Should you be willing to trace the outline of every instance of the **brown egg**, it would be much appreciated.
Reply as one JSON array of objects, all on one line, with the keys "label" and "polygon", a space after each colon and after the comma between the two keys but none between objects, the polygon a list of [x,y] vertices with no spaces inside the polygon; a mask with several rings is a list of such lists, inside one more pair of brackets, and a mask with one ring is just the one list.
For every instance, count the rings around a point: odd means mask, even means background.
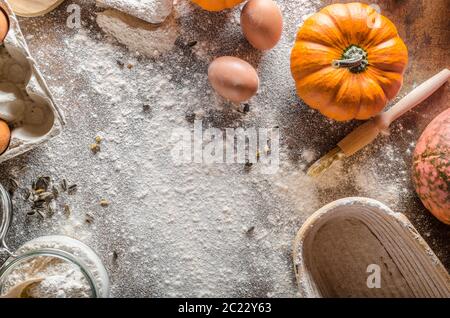
[{"label": "brown egg", "polygon": [[9,30],[9,18],[7,14],[4,10],[4,9],[0,7],[0,43],[2,43],[6,37],[7,34]]},{"label": "brown egg", "polygon": [[244,7],[241,14],[241,25],[244,35],[253,47],[262,50],[268,50],[274,47],[279,41],[281,37],[283,26],[283,21],[281,12],[277,4],[271,0],[250,0]]},{"label": "brown egg", "polygon": [[259,87],[259,78],[255,69],[247,62],[235,57],[227,56],[216,58],[210,65],[208,71],[208,77],[212,86],[219,95],[233,102],[241,102],[246,101],[256,94]]},{"label": "brown egg", "polygon": [[10,141],[11,135],[10,129],[7,123],[2,120],[0,120],[0,155],[4,153],[7,149],[9,145]]}]

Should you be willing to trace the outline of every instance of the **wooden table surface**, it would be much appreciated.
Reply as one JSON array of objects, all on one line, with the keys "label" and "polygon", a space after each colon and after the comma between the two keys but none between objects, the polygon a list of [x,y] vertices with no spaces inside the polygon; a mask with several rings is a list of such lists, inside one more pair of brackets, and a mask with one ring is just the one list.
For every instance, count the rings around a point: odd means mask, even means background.
[{"label": "wooden table surface", "polygon": [[[241,30],[222,32],[223,25],[229,26],[230,14],[211,14],[195,10],[191,17],[183,17],[179,22],[182,31],[173,53],[160,60],[137,58],[122,46],[106,38],[95,22],[97,9],[90,0],[67,1],[55,11],[43,17],[19,19],[32,53],[37,60],[58,103],[65,108],[68,122],[64,134],[48,144],[1,165],[0,180],[4,184],[11,175],[28,184],[38,175],[49,174],[55,178],[65,175],[79,185],[78,194],[72,198],[75,216],[87,212],[96,217],[93,225],[77,224],[57,214],[52,220],[38,221],[25,218],[26,205],[16,198],[15,218],[9,237],[10,246],[15,247],[36,236],[62,232],[78,237],[86,232],[90,235],[83,239],[98,252],[108,268],[112,281],[112,295],[121,297],[154,296],[296,296],[291,263],[291,242],[298,228],[314,210],[331,201],[346,196],[364,195],[383,200],[397,211],[406,214],[446,267],[450,268],[450,227],[439,222],[427,212],[415,194],[408,173],[412,155],[410,149],[428,123],[439,113],[449,107],[450,84],[441,89],[428,100],[395,123],[390,136],[379,140],[347,163],[346,168],[373,169],[372,176],[377,177],[377,169],[382,184],[404,190],[399,199],[391,200],[382,187],[354,189],[353,180],[317,190],[318,202],[307,208],[295,197],[304,195],[302,185],[288,184],[285,196],[274,184],[283,183],[296,173],[302,174],[306,166],[299,149],[314,149],[316,157],[332,149],[357,123],[336,124],[309,110],[295,95],[295,89],[289,74],[289,51],[301,17],[295,14],[297,8],[311,6],[309,0],[277,0],[286,16],[283,42],[274,50],[264,55],[252,49],[239,34]],[[137,69],[151,69],[146,78],[126,71],[124,91],[138,89],[142,96],[150,91],[156,77],[165,72],[171,75],[167,83],[177,88],[173,94],[182,107],[167,107],[155,100],[151,116],[185,117],[189,126],[196,115],[196,99],[204,101],[203,112],[204,125],[215,127],[263,126],[279,126],[286,168],[277,182],[233,167],[208,173],[199,170],[190,175],[168,166],[163,153],[147,148],[143,152],[126,134],[136,138],[145,137],[152,122],[137,111],[132,98],[124,100],[121,105],[105,102],[101,93],[93,91],[90,67],[95,68],[78,48],[85,45],[90,55],[98,45],[98,55],[103,54],[107,44],[113,58],[135,61]],[[445,67],[450,67],[450,0],[379,0],[374,2],[381,7],[382,13],[394,21],[409,49],[410,59],[401,96]],[[251,104],[252,111],[245,116],[233,112],[210,109],[218,101],[208,89],[205,77],[208,62],[191,52],[187,44],[193,41],[212,46],[206,49],[206,55],[232,54],[242,57],[257,66],[262,78],[262,91]],[[88,33],[86,42],[75,42],[78,31],[64,27],[68,15],[66,8],[72,3],[81,5],[83,22],[82,31]],[[90,153],[88,146],[99,131],[106,132],[105,151],[101,161]],[[142,186],[161,190],[167,182],[168,202],[142,193]],[[188,201],[189,193],[176,194],[177,183],[194,183],[192,190],[200,201]],[[139,175],[122,173],[130,166],[139,164],[140,159],[145,166],[151,162],[156,167],[153,171],[139,170]],[[118,136],[128,141],[115,146],[121,153],[114,152],[107,139],[117,131]],[[120,113],[132,123],[128,130],[122,130],[114,114]],[[388,145],[397,155],[388,167],[381,164],[385,159]],[[112,204],[106,209],[94,203],[108,193]],[[255,225],[253,237],[240,233],[242,226]],[[117,166],[113,159],[122,160],[121,173],[111,169]],[[169,221],[179,232],[164,232]],[[226,230],[219,228],[217,221],[223,216]],[[158,127],[163,134],[173,124]],[[95,84],[106,90],[98,78],[94,78]],[[205,251],[190,258],[190,251]],[[110,70],[99,69],[106,79]],[[187,97],[180,94],[188,84]],[[27,166],[25,171],[17,172],[18,166]],[[192,216],[184,214],[183,205],[188,209]],[[187,232],[182,221],[192,228]]]}]

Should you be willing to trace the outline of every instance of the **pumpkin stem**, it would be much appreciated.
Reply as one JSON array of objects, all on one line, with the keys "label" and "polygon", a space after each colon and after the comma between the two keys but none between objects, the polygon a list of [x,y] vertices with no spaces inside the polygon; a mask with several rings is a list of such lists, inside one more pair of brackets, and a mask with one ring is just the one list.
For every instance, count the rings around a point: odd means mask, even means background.
[{"label": "pumpkin stem", "polygon": [[364,71],[367,67],[369,65],[368,60],[367,53],[361,48],[355,45],[351,45],[350,47],[345,50],[342,56],[342,59],[338,60],[332,60],[332,67],[337,68],[348,68],[351,72],[355,73],[359,73]]},{"label": "pumpkin stem", "polygon": [[362,62],[364,58],[362,57],[364,56],[358,56],[350,59],[336,60],[335,59],[332,63],[332,66],[335,68],[339,68],[344,67],[348,68],[357,66],[361,65]]}]

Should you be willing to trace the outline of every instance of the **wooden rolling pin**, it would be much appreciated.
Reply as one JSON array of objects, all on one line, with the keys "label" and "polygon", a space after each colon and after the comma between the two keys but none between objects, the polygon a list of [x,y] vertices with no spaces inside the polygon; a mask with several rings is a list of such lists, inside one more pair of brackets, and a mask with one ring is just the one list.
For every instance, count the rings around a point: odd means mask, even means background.
[{"label": "wooden rolling pin", "polygon": [[425,100],[443,85],[450,79],[450,70],[445,69],[420,85],[391,108],[387,111],[382,113],[360,126],[338,143],[338,146],[316,162],[310,167],[307,173],[310,176],[318,176],[328,169],[335,161],[351,156],[375,140],[380,133],[387,132],[391,123],[410,110]]}]

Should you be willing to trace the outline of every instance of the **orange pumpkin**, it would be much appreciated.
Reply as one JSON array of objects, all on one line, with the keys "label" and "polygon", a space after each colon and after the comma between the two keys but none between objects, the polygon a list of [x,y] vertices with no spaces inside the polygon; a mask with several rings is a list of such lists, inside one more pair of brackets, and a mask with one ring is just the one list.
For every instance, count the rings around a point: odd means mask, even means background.
[{"label": "orange pumpkin", "polygon": [[397,95],[403,83],[403,74],[408,62],[408,50],[398,33],[394,24],[387,18],[379,14],[370,6],[360,3],[350,3],[346,4],[334,4],[326,7],[306,20],[303,26],[299,29],[291,56],[291,71],[296,84],[297,94],[311,107],[318,110],[327,117],[340,121],[355,119],[367,119],[377,114],[386,106],[387,102]]},{"label": "orange pumpkin", "polygon": [[210,11],[220,11],[222,10],[231,8],[245,1],[246,0],[193,0],[191,1],[195,3],[204,9]]}]

